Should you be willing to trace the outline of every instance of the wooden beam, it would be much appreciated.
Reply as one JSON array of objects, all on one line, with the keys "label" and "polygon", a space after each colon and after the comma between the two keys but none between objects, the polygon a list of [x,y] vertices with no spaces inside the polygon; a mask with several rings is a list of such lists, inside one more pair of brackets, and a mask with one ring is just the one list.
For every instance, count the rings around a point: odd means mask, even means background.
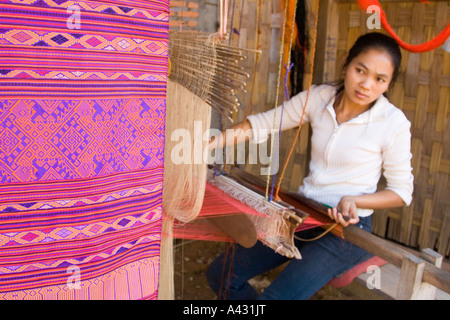
[{"label": "wooden beam", "polygon": [[448,293],[450,293],[450,273],[447,271],[436,267],[426,262],[423,277],[423,281],[428,283]]},{"label": "wooden beam", "polygon": [[[344,228],[344,238],[348,241],[375,255],[400,268],[402,267],[405,257],[410,256],[411,252],[392,242],[372,234],[353,225]],[[422,281],[434,286],[450,294],[450,272],[439,268],[432,264],[423,260],[424,261],[423,270]]]},{"label": "wooden beam", "polygon": [[396,299],[401,300],[410,300],[415,298],[415,293],[419,291],[422,283],[423,273],[425,265],[425,261],[419,258],[412,254],[409,254],[405,256],[404,255],[403,259],[399,282],[397,289]]},{"label": "wooden beam", "polygon": [[401,267],[403,257],[411,253],[401,247],[396,245],[392,242],[372,234],[364,230],[353,225],[344,228],[344,238],[348,241],[373,254],[381,258],[398,267]]},{"label": "wooden beam", "polygon": [[[422,277],[422,282],[421,287],[419,292],[416,292],[415,297],[419,299],[435,299],[436,297],[437,288],[431,284],[423,280],[423,274]],[[443,256],[436,252],[428,248],[421,251],[421,258],[440,269],[442,266]]]}]

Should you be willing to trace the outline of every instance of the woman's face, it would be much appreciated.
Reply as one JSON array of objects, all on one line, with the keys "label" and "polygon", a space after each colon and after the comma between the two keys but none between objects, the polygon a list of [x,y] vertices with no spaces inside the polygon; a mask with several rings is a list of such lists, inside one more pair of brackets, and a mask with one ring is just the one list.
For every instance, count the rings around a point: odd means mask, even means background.
[{"label": "woman's face", "polygon": [[387,91],[393,75],[394,69],[390,55],[386,51],[377,49],[370,49],[361,53],[352,60],[345,69],[345,77],[344,81],[345,91],[345,97],[353,104],[359,107],[367,108],[371,103],[378,99],[381,95]]}]

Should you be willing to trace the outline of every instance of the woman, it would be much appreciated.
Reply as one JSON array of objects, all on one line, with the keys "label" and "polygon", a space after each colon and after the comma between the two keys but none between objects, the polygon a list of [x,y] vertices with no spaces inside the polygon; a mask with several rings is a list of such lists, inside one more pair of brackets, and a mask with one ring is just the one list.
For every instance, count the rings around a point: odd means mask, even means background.
[{"label": "woman", "polygon": [[[337,85],[326,84],[311,87],[304,118],[312,127],[310,172],[298,191],[305,196],[333,207],[327,211],[330,218],[344,226],[355,224],[371,232],[371,215],[374,210],[409,205],[412,199],[413,183],[410,146],[410,123],[401,110],[392,105],[385,96],[398,74],[401,62],[401,52],[395,40],[381,33],[369,33],[359,38],[350,50],[343,69],[344,79]],[[208,280],[214,291],[226,290],[228,299],[273,299],[284,300],[309,298],[334,277],[369,258],[370,254],[330,233],[317,240],[309,242],[295,241],[303,258],[299,260],[289,260],[260,243],[249,249],[238,246],[234,255],[231,269],[228,260],[224,269],[224,256],[217,257],[208,270]],[[243,129],[242,139],[238,137],[233,143],[238,143],[249,137],[258,144],[268,139],[267,131],[273,126],[273,119],[283,114],[281,130],[298,127],[308,92],[302,92],[286,103],[283,111],[279,108],[248,117],[245,122],[233,127]],[[268,288],[260,296],[247,281],[251,278],[279,266],[290,261]],[[313,237],[324,230],[319,228],[303,232],[299,238]],[[388,185],[384,190],[377,191],[377,186],[382,173]],[[211,148],[221,146],[225,140],[222,136],[219,142],[211,141]],[[222,270],[232,270],[233,276],[224,275]],[[252,134],[243,134],[250,129]]]}]

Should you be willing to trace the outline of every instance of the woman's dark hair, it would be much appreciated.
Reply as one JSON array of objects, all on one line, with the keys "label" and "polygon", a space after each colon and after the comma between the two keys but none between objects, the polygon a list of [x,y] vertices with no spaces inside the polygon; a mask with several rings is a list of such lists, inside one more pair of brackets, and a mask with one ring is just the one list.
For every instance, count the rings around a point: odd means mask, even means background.
[{"label": "woman's dark hair", "polygon": [[[397,78],[400,71],[401,61],[402,57],[400,49],[398,43],[391,37],[382,33],[376,32],[372,32],[360,36],[356,41],[350,50],[347,57],[343,67],[345,69],[349,65],[352,60],[360,54],[370,49],[375,49],[382,50],[386,52],[390,55],[394,69],[393,75],[389,87],[391,87]],[[342,80],[338,85],[337,95],[345,88]]]}]

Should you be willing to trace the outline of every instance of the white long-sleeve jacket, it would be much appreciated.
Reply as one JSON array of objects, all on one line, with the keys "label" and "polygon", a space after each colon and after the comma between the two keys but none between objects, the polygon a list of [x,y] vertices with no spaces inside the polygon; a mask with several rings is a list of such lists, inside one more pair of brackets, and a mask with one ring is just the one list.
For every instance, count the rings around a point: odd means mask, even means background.
[{"label": "white long-sleeve jacket", "polygon": [[[347,122],[341,124],[337,123],[333,104],[336,91],[336,87],[329,85],[311,86],[305,113],[304,121],[308,121],[312,127],[310,172],[299,188],[299,192],[307,197],[328,205],[335,207],[343,196],[369,194],[376,192],[379,180],[383,174],[387,183],[387,188],[398,194],[408,206],[412,201],[413,179],[411,164],[411,142],[410,123],[402,111],[393,105],[383,95],[378,99],[372,108]],[[279,119],[282,113],[281,131],[299,126],[307,94],[307,90],[293,97],[282,106],[259,114],[249,116],[248,119],[252,126],[253,134],[253,142],[258,143],[264,142],[268,137],[269,130],[280,127]],[[373,209],[358,209],[358,215],[362,217],[372,215]]]}]

